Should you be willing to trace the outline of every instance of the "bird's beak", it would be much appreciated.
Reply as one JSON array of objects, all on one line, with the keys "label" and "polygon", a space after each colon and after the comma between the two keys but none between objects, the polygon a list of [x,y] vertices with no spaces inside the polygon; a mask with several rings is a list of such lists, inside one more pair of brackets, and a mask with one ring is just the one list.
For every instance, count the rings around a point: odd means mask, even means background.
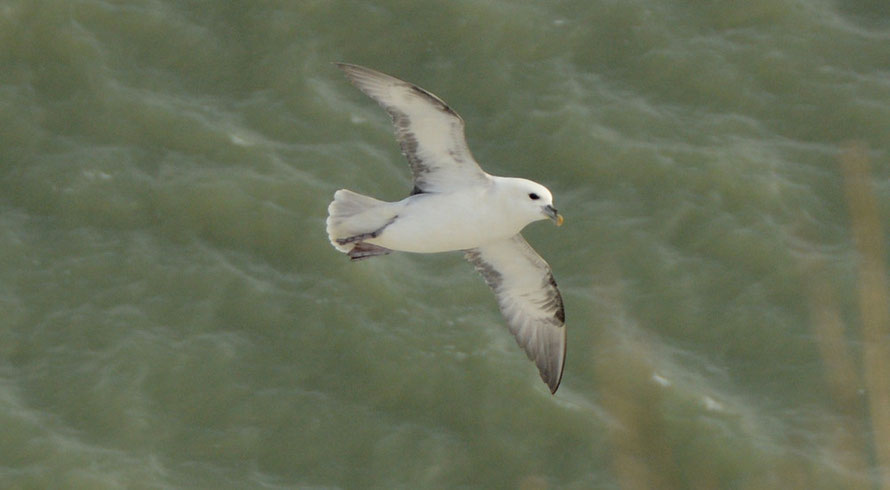
[{"label": "bird's beak", "polygon": [[564,220],[563,216],[559,214],[557,210],[551,205],[548,205],[543,208],[543,213],[552,220],[554,221],[557,226],[561,226]]}]

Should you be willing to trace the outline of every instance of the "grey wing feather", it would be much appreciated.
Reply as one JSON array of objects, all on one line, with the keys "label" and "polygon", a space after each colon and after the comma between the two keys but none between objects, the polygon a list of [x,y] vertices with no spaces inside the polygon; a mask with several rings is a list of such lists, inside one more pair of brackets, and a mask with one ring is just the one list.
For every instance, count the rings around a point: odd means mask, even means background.
[{"label": "grey wing feather", "polygon": [[563,301],[549,266],[518,233],[512,238],[466,251],[465,256],[483,276],[486,282],[495,293],[499,307],[512,333],[529,358],[534,361],[539,370],[541,377],[554,394],[561,381],[564,366],[566,349],[566,333]]},{"label": "grey wing feather", "polygon": [[414,179],[414,193],[447,191],[459,187],[487,182],[488,176],[478,165],[473,158],[465,140],[463,119],[441,99],[417,86],[371,69],[351,64],[335,63],[346,75],[349,80],[364,93],[379,103],[392,117],[397,139],[411,167]]}]

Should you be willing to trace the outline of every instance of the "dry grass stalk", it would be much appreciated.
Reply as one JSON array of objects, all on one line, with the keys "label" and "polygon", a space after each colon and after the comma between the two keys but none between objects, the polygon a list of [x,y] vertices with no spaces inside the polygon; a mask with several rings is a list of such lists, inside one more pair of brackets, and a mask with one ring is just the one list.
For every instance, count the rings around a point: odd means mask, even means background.
[{"label": "dry grass stalk", "polygon": [[841,166],[845,182],[845,189],[855,245],[859,254],[858,274],[859,280],[859,298],[864,350],[863,377],[868,394],[869,410],[874,438],[875,461],[879,469],[880,489],[890,490],[890,292],[888,288],[883,233],[877,204],[871,184],[867,150],[863,144],[850,144],[841,155]]}]

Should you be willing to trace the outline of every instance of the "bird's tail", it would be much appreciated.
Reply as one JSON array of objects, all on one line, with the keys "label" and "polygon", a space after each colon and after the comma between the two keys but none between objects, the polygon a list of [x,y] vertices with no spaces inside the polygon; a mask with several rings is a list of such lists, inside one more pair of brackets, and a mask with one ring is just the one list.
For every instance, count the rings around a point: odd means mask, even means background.
[{"label": "bird's tail", "polygon": [[326,221],[326,231],[333,246],[342,252],[349,253],[361,240],[357,238],[385,227],[393,218],[392,213],[388,208],[389,203],[344,189],[335,192],[334,197],[328,208],[329,215]]}]

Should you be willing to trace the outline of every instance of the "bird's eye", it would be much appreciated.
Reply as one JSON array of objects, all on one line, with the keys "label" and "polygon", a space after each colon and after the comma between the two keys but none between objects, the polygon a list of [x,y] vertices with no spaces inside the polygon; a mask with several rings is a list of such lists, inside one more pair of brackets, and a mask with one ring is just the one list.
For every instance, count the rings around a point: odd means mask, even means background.
[{"label": "bird's eye", "polygon": [[538,194],[534,193],[530,193],[528,196],[529,198],[533,200],[537,200],[540,198]]}]

